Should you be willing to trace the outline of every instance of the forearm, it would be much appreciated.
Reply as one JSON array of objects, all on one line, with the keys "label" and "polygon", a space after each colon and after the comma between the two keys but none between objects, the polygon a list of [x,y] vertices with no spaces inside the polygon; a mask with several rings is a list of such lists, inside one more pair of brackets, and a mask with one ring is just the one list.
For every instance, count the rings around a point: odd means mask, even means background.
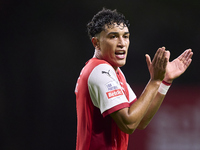
[{"label": "forearm", "polygon": [[158,89],[160,85],[160,81],[153,81],[151,79],[145,88],[143,92],[139,98],[135,103],[131,105],[128,112],[129,112],[130,119],[133,126],[137,127],[146,115],[148,110],[152,109],[151,107],[154,102],[154,100],[156,96]]},{"label": "forearm", "polygon": [[165,97],[165,96],[171,85],[171,82],[170,84],[168,80],[167,80],[168,82],[164,81],[162,81],[162,82],[154,99],[143,119],[141,121],[138,127],[140,129],[144,129],[149,123],[160,107],[160,106],[162,103]]},{"label": "forearm", "polygon": [[138,129],[144,129],[150,122],[160,107],[165,97],[165,95],[161,94],[158,92],[155,97],[150,106],[147,112],[146,113],[138,126]]}]

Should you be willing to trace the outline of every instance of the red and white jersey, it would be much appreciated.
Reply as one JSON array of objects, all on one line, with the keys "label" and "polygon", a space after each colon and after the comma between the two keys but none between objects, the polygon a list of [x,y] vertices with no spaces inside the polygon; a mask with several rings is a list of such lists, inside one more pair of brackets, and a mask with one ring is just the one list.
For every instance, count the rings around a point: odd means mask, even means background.
[{"label": "red and white jersey", "polygon": [[86,65],[82,70],[80,75],[78,79],[75,91],[76,95],[77,119],[77,137],[76,150],[126,150],[128,145],[128,141],[129,135],[121,131],[116,124],[109,114],[114,112],[123,108],[130,107],[131,104],[137,100],[136,96],[126,81],[124,75],[120,69],[116,72],[112,66],[104,60],[100,60],[96,58],[93,58],[88,61]]}]

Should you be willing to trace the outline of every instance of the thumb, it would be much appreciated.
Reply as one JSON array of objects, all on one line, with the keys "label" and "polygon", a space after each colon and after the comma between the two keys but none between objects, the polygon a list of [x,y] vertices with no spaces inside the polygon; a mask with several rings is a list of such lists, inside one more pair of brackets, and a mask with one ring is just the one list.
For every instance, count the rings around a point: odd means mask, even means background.
[{"label": "thumb", "polygon": [[166,51],[165,55],[166,55],[168,62],[170,58],[170,51]]},{"label": "thumb", "polygon": [[149,55],[147,54],[145,55],[148,68],[149,68],[149,67],[151,63],[151,59]]}]

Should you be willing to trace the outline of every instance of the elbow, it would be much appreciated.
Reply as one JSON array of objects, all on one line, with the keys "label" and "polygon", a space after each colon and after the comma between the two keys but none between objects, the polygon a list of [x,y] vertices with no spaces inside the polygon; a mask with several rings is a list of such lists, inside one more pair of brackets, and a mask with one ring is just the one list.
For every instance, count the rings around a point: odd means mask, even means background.
[{"label": "elbow", "polygon": [[127,129],[125,132],[125,133],[130,134],[131,134],[136,130],[134,129]]},{"label": "elbow", "polygon": [[126,125],[125,131],[124,132],[128,134],[132,134],[137,128],[138,127],[134,124],[130,125]]},{"label": "elbow", "polygon": [[143,126],[141,125],[140,127],[140,125],[136,128],[140,130],[144,130],[147,126]]},{"label": "elbow", "polygon": [[120,130],[127,134],[132,134],[135,130],[136,128],[131,125],[125,125],[123,126],[117,126],[121,129]]},{"label": "elbow", "polygon": [[126,128],[122,130],[124,132],[128,134],[132,134],[136,129],[143,130],[148,126],[146,125],[141,125],[139,124],[138,126],[134,125],[126,125]]},{"label": "elbow", "polygon": [[146,124],[139,122],[141,123],[135,122],[131,122],[133,123],[128,122],[130,123],[126,123],[122,131],[128,134],[132,134],[136,129],[144,130],[145,129],[147,125]]},{"label": "elbow", "polygon": [[147,126],[149,124],[140,123],[137,127],[137,129],[142,130],[144,130]]}]

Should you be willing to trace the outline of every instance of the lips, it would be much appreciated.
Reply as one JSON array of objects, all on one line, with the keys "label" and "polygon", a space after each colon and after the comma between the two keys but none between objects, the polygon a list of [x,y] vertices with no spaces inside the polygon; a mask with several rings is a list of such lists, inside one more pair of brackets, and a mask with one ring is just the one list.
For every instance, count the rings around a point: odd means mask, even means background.
[{"label": "lips", "polygon": [[120,59],[124,59],[125,57],[125,51],[124,50],[120,50],[115,52],[116,57]]}]

